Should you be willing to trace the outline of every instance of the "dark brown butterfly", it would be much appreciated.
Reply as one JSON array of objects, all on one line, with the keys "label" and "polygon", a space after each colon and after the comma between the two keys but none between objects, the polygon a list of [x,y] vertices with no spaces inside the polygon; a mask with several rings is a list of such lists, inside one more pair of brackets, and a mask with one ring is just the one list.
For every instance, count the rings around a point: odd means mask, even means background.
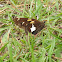
[{"label": "dark brown butterfly", "polygon": [[25,29],[26,34],[28,34],[28,32],[30,32],[35,35],[45,27],[45,25],[44,21],[41,22],[35,19],[22,18],[15,18],[17,17],[13,18],[13,20],[15,23],[17,25],[21,28]]}]

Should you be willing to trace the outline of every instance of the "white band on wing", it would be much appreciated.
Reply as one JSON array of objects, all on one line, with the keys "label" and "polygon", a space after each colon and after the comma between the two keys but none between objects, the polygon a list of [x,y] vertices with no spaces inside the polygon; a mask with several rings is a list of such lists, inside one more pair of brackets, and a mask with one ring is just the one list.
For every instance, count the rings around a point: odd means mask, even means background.
[{"label": "white band on wing", "polygon": [[36,30],[36,27],[34,27],[33,23],[31,29],[30,27],[31,31],[32,32]]}]

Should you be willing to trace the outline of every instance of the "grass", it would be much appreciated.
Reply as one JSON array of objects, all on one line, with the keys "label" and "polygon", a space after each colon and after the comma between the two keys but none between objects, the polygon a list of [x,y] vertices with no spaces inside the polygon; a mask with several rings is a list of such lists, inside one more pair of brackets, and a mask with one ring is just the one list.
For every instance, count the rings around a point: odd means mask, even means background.
[{"label": "grass", "polygon": [[[0,46],[0,62],[61,62],[62,60],[62,36],[61,38],[62,34],[62,27],[61,29],[62,23],[62,8],[59,7],[59,4],[62,4],[62,1],[57,0],[53,1],[49,0],[44,0],[42,3],[41,0],[31,0],[27,1],[29,0],[18,1],[16,0],[16,3],[14,0],[10,0],[12,4],[11,5],[5,4],[4,3],[4,7],[1,7],[0,10],[0,22],[3,24],[0,24],[0,43],[1,41]],[[28,36],[26,36],[25,31],[22,29],[16,26],[13,21],[12,17],[13,15],[17,16],[19,18],[31,18],[38,19],[40,21],[47,20],[46,24],[45,22],[46,27],[42,30],[41,29],[41,34],[39,35],[35,38],[33,34],[32,36],[31,33],[28,33]],[[17,5],[20,5],[21,3],[21,7],[17,7]],[[45,7],[43,6],[44,4],[45,6]],[[30,4],[30,9],[29,7]],[[50,6],[51,8],[48,7]]]}]

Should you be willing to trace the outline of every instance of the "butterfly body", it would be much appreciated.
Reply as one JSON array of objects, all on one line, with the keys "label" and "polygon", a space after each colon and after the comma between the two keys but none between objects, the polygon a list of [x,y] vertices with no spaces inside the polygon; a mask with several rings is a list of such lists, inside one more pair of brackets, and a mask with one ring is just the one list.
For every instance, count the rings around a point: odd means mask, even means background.
[{"label": "butterfly body", "polygon": [[45,24],[43,21],[41,22],[35,19],[22,18],[15,18],[17,17],[13,18],[14,21],[16,25],[17,25],[21,28],[25,29],[26,35],[29,31],[30,32],[35,35],[44,28]]}]

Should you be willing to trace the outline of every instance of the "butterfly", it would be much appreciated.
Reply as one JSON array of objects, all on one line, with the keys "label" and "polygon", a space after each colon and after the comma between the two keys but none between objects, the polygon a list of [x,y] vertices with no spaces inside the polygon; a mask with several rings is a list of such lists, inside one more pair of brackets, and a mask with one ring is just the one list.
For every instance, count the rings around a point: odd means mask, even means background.
[{"label": "butterfly", "polygon": [[24,18],[20,18],[14,17],[13,20],[17,26],[18,25],[21,29],[22,27],[25,31],[27,35],[29,31],[31,33],[34,35],[35,35],[42,30],[45,26],[45,22],[43,21],[41,21],[41,22],[35,19]]}]

